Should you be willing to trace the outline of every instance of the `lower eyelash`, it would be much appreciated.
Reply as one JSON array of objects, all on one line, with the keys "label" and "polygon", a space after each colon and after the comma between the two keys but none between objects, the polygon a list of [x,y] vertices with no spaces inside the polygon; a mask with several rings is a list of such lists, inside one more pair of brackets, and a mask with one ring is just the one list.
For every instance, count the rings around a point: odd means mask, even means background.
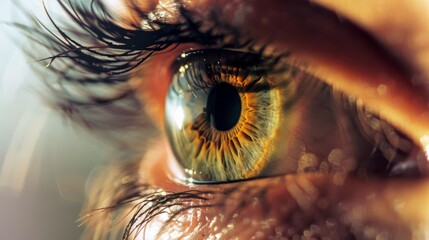
[{"label": "lower eyelash", "polygon": [[90,193],[89,200],[84,209],[83,215],[80,220],[81,224],[86,226],[83,238],[94,239],[133,239],[139,234],[145,231],[148,224],[157,217],[163,214],[168,214],[169,218],[164,224],[160,231],[162,233],[164,228],[175,221],[181,214],[189,210],[197,208],[209,208],[216,205],[206,203],[212,198],[215,193],[211,191],[200,191],[194,190],[172,193],[168,193],[145,183],[141,183],[137,172],[135,172],[136,167],[136,163],[132,163],[121,166],[114,164],[108,167],[103,174],[103,171],[92,184],[94,189]]},{"label": "lower eyelash", "polygon": [[152,194],[139,196],[133,208],[134,213],[131,219],[126,226],[124,232],[122,239],[128,239],[133,236],[136,236],[147,230],[147,226],[156,218],[164,214],[169,214],[168,219],[164,223],[163,222],[158,234],[162,234],[171,224],[175,224],[177,219],[184,213],[190,210],[194,209],[209,208],[215,206],[208,204],[195,204],[195,202],[204,202],[210,199],[204,196],[209,196],[213,194],[212,192],[207,192],[197,191],[189,191],[173,193],[166,193],[162,191]]},{"label": "lower eyelash", "polygon": [[[136,170],[139,161],[131,163],[121,163],[113,164],[100,173],[91,184],[94,188],[89,191],[89,201],[84,208],[80,223],[87,227],[82,238],[87,239],[136,239],[138,235],[150,230],[150,224],[158,217],[167,216],[161,224],[158,234],[159,236],[178,224],[189,211],[208,211],[217,206],[215,212],[225,213],[225,222],[233,221],[234,216],[244,209],[250,207],[256,198],[261,203],[261,207],[268,211],[269,206],[264,203],[267,190],[271,185],[256,187],[238,183],[232,184],[224,184],[222,190],[191,190],[179,192],[166,192],[141,181],[139,174]],[[225,210],[225,202],[232,199],[235,203],[235,208]],[[282,178],[273,178],[269,184],[283,184]],[[195,229],[179,233],[184,235],[192,234]]]}]

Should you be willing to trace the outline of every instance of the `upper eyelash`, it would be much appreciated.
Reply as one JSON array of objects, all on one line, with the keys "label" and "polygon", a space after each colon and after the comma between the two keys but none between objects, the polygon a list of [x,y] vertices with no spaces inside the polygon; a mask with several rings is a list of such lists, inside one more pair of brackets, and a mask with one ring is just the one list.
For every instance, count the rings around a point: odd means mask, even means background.
[{"label": "upper eyelash", "polygon": [[[40,94],[55,108],[59,110],[74,122],[95,130],[112,129],[112,123],[121,123],[135,119],[139,122],[146,122],[147,117],[141,115],[141,104],[135,95],[135,91],[128,83],[134,69],[147,60],[155,53],[183,43],[196,43],[207,46],[238,48],[250,45],[251,41],[247,40],[240,41],[239,30],[217,23],[215,16],[211,22],[204,19],[205,30],[201,30],[203,21],[197,21],[195,14],[183,9],[179,9],[183,21],[176,23],[150,22],[155,26],[153,30],[145,30],[135,24],[129,23],[127,29],[118,25],[118,21],[113,14],[110,14],[100,0],[93,0],[87,5],[69,0],[65,1],[57,0],[66,15],[72,20],[60,26],[45,6],[45,10],[52,27],[49,27],[27,12],[33,23],[33,25],[15,24],[29,38],[30,46],[23,48],[27,55],[48,67],[49,68],[34,68],[41,76],[50,93],[48,98],[46,93]],[[135,5],[129,10],[134,12],[143,20],[148,20],[148,16]],[[51,56],[40,60],[40,55],[47,52]],[[207,27],[208,22],[217,27]],[[128,122],[122,126],[132,126]],[[101,88],[108,90],[99,92]],[[46,75],[52,72],[54,76]],[[233,36],[226,40],[226,36]],[[119,110],[123,114],[116,114]],[[24,7],[20,8],[25,12]]]},{"label": "upper eyelash", "polygon": [[[179,68],[181,68],[189,63],[192,64],[185,73],[187,81],[186,83],[191,87],[193,91],[201,90],[205,91],[212,88],[215,85],[226,80],[220,79],[219,73],[226,73],[227,77],[241,76],[244,79],[250,76],[254,76],[254,82],[256,82],[264,75],[268,73],[273,74],[276,72],[282,72],[290,69],[290,65],[282,65],[281,70],[278,66],[281,59],[287,57],[282,54],[275,57],[263,57],[263,52],[249,52],[233,51],[225,49],[205,49],[187,53],[186,56],[179,59],[173,64],[172,71],[175,73],[179,72]],[[248,86],[238,86],[233,86],[240,92],[248,91]]]},{"label": "upper eyelash", "polygon": [[[45,7],[46,12],[55,31],[55,33],[45,25],[34,19],[40,27],[35,29],[31,33],[27,32],[30,37],[45,46],[54,55],[37,61],[48,62],[49,70],[57,74],[61,79],[59,83],[63,81],[82,85],[97,84],[116,85],[127,81],[131,71],[151,57],[155,53],[177,44],[194,42],[206,45],[219,45],[226,35],[212,29],[202,32],[199,23],[193,20],[192,14],[183,9],[181,11],[184,21],[176,24],[157,22],[151,22],[157,27],[152,30],[145,30],[135,25],[130,25],[130,29],[124,28],[115,23],[119,20],[110,14],[100,0],[92,0],[90,7],[73,3],[69,0],[67,6],[63,1],[57,0],[68,17],[72,18],[72,23],[61,28]],[[90,105],[119,99],[120,97],[110,99],[108,98],[95,97],[89,101],[73,101],[74,104]],[[132,10],[140,14],[142,19],[148,19],[138,8]],[[78,31],[73,30],[77,27],[81,27]],[[236,45],[229,43],[230,46]]]}]

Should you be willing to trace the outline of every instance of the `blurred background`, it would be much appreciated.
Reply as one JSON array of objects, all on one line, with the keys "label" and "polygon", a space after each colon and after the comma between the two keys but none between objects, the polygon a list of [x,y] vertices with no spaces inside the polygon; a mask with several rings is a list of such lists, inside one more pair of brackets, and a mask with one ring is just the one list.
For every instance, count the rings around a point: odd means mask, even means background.
[{"label": "blurred background", "polygon": [[[26,41],[16,28],[10,26],[9,22],[25,22],[25,18],[21,11],[13,4],[14,0],[0,0],[0,7],[0,186],[0,240],[22,240],[26,239],[39,240],[78,240],[82,229],[77,221],[85,194],[85,187],[86,181],[93,171],[105,161],[111,153],[108,147],[82,130],[72,126],[57,113],[47,107],[34,90],[34,86],[40,86],[38,76],[31,71],[32,60],[25,56],[21,50],[21,45],[26,46]],[[42,5],[42,0],[23,1],[25,7],[38,16],[44,16]],[[49,7],[51,1],[46,1]]]}]

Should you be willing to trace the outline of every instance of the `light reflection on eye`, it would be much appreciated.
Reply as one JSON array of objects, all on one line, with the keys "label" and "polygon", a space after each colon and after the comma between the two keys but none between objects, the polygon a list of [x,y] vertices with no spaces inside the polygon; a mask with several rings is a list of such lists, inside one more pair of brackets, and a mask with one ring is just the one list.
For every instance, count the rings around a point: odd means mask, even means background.
[{"label": "light reflection on eye", "polygon": [[182,130],[183,123],[184,119],[184,112],[182,106],[179,105],[181,104],[176,104],[178,105],[173,106],[171,110],[172,110],[174,117],[174,121],[176,124],[178,129],[181,130]]}]

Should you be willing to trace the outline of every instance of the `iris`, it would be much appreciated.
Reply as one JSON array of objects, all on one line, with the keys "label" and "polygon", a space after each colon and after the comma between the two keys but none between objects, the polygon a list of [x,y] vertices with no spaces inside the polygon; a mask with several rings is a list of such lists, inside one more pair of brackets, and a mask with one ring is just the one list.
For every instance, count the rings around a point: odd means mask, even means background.
[{"label": "iris", "polygon": [[166,102],[166,127],[173,153],[189,179],[195,182],[218,182],[247,179],[258,176],[266,165],[275,147],[273,143],[278,134],[280,126],[280,114],[282,116],[280,92],[284,88],[274,88],[262,63],[258,61],[260,55],[235,52],[208,51],[192,52],[186,55],[179,63],[168,92]]}]

